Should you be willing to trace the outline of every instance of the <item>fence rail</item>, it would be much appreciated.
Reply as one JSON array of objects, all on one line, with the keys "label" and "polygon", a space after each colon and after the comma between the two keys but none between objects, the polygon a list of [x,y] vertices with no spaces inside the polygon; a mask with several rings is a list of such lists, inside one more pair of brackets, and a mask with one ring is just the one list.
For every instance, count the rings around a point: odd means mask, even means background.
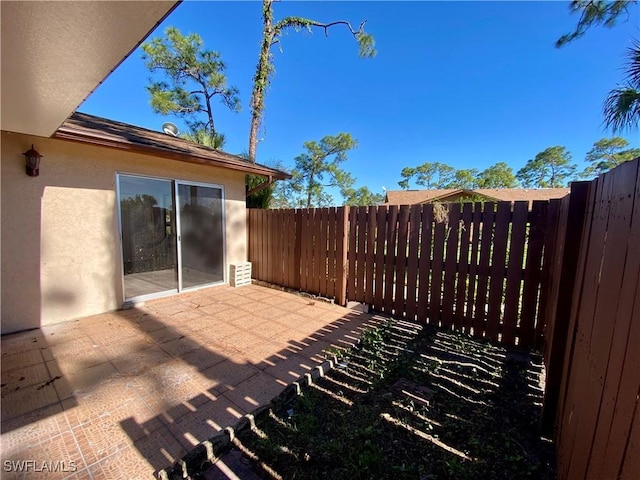
[{"label": "fence rail", "polygon": [[335,299],[340,305],[350,301],[365,302],[376,311],[469,333],[477,336],[525,346],[540,346],[543,340],[544,312],[540,305],[549,277],[549,256],[554,245],[555,223],[548,221],[549,212],[558,212],[559,200],[533,202],[530,211],[527,202],[510,202],[438,205],[349,207],[287,210],[249,210],[249,256],[256,279]]}]

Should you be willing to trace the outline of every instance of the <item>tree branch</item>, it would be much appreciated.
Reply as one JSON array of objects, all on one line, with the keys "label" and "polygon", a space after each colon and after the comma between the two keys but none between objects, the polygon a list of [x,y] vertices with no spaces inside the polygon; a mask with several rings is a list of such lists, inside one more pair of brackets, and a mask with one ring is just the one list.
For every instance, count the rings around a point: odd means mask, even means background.
[{"label": "tree branch", "polygon": [[291,17],[286,17],[278,22],[274,27],[275,36],[277,36],[283,29],[293,27],[305,28],[316,27],[324,29],[325,36],[328,36],[328,31],[330,27],[337,25],[345,25],[353,36],[364,33],[364,27],[367,21],[366,20],[361,23],[358,30],[354,30],[350,22],[342,20],[326,23],[316,21],[299,17]]}]

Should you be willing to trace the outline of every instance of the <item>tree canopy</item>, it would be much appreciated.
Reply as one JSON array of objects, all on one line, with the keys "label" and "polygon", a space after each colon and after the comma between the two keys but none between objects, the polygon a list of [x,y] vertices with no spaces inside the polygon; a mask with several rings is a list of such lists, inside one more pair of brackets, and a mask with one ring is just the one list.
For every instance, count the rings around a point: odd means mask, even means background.
[{"label": "tree canopy", "polygon": [[640,43],[636,40],[631,47],[628,48],[625,66],[625,76],[622,84],[610,91],[604,103],[603,111],[605,125],[614,132],[620,132],[626,129],[637,129],[640,124]]},{"label": "tree canopy", "polygon": [[[628,129],[638,128],[640,121],[640,43],[635,39],[627,51],[627,59],[624,66],[624,76],[623,83],[610,91],[605,100],[603,107],[604,125],[615,133]],[[570,4],[569,9],[572,14],[581,14],[574,31],[560,37],[556,43],[556,47],[562,47],[585,34],[591,27],[600,25],[611,28],[616,25],[621,18],[625,20],[631,18],[630,8],[638,3],[637,0],[616,0],[612,1],[594,0],[573,0]]]},{"label": "tree canopy", "polygon": [[515,188],[518,186],[518,182],[513,172],[513,169],[506,162],[499,162],[484,170],[478,175],[477,188],[489,188],[493,189],[500,188]]},{"label": "tree canopy", "polygon": [[161,80],[151,80],[147,88],[151,98],[151,105],[154,112],[164,115],[176,115],[183,118],[189,127],[193,136],[202,140],[204,134],[210,138],[209,142],[200,142],[219,148],[223,140],[215,127],[213,108],[213,100],[218,99],[227,107],[233,111],[240,111],[240,103],[237,88],[228,85],[225,73],[225,66],[218,52],[204,49],[202,39],[198,34],[192,33],[185,36],[175,27],[169,27],[165,30],[163,38],[155,38],[142,45],[144,63],[150,71],[160,75]]},{"label": "tree canopy", "polygon": [[534,159],[530,159],[523,168],[517,172],[516,177],[524,188],[552,188],[565,187],[568,181],[572,179],[575,174],[576,166],[571,163],[571,153],[567,151],[565,147],[561,146],[554,146],[546,149],[536,155]]},{"label": "tree canopy", "polygon": [[262,5],[263,30],[259,55],[254,78],[250,106],[252,115],[250,129],[248,154],[251,160],[255,162],[258,139],[258,134],[263,117],[266,92],[270,84],[272,75],[274,71],[272,48],[279,43],[281,35],[293,29],[295,31],[302,29],[310,31],[314,28],[320,29],[327,35],[330,28],[339,25],[346,27],[358,43],[360,57],[371,58],[376,54],[374,38],[364,30],[366,21],[362,22],[356,30],[348,21],[342,20],[325,23],[303,17],[289,16],[274,22],[273,0],[263,0]]},{"label": "tree canopy", "polygon": [[398,183],[402,189],[409,189],[409,183],[412,179],[418,185],[426,187],[428,189],[439,189],[450,188],[449,186],[455,177],[456,170],[451,166],[438,162],[426,162],[416,167],[406,167],[402,169],[401,174],[402,180]]},{"label": "tree canopy", "polygon": [[345,205],[350,206],[372,206],[380,204],[384,202],[385,197],[384,195],[371,192],[368,187],[364,186],[356,189],[350,188],[343,192],[345,196]]},{"label": "tree canopy", "polygon": [[357,147],[357,141],[348,133],[340,133],[334,136],[327,135],[318,142],[310,141],[304,143],[305,152],[295,158],[295,167],[292,172],[292,178],[290,183],[291,193],[296,197],[293,202],[295,206],[310,207],[319,207],[331,205],[333,200],[326,188],[335,187],[339,188],[343,196],[347,196],[354,183],[353,177],[339,166],[347,160],[347,152]]},{"label": "tree canopy", "polygon": [[612,138],[603,138],[596,142],[591,150],[586,154],[585,161],[591,164],[579,175],[584,178],[594,178],[601,174],[606,172],[624,162],[640,157],[640,149],[636,148],[626,149],[628,143],[623,137],[614,137]]},{"label": "tree canopy", "polygon": [[428,189],[464,189],[487,188],[516,188],[518,184],[511,167],[504,162],[500,162],[482,171],[475,168],[465,169],[456,169],[446,164],[438,162],[427,162],[417,167],[406,167],[402,169],[401,174],[402,180],[398,183],[401,188],[408,189],[411,181]]},{"label": "tree canopy", "polygon": [[584,35],[591,27],[601,25],[610,28],[616,25],[618,21],[624,13],[628,19],[629,9],[630,5],[637,2],[634,0],[616,0],[612,1],[594,0],[574,0],[570,2],[569,7],[571,14],[579,14],[580,17],[574,31],[563,35],[556,41],[556,47],[561,47]]}]

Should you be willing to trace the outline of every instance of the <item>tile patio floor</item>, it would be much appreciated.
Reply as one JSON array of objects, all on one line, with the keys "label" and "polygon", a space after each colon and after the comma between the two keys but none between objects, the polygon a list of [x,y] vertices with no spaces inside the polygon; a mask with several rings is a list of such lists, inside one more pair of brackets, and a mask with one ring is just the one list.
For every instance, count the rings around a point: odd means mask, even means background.
[{"label": "tile patio floor", "polygon": [[[153,478],[155,472],[173,463],[191,448],[276,396],[284,387],[324,360],[320,355],[327,346],[354,344],[364,326],[377,320],[370,315],[256,285],[235,288],[221,286],[150,301],[141,307],[89,317],[1,338],[1,478],[6,479],[20,478],[119,479]],[[27,472],[10,471],[22,465],[21,461],[32,461]]]}]

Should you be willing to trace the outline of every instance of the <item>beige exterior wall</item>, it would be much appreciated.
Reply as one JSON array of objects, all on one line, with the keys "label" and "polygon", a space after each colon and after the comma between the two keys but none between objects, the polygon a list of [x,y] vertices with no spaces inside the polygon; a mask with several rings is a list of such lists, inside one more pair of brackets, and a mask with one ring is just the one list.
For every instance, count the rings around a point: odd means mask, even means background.
[{"label": "beige exterior wall", "polygon": [[[1,159],[1,333],[7,333],[47,325],[120,308],[123,302],[122,267],[116,196],[116,173],[127,173],[223,185],[225,198],[226,256],[226,274],[228,278],[229,263],[247,261],[244,173],[192,164],[71,142],[2,132]],[[26,176],[24,153],[32,144],[43,156],[40,167],[40,176],[34,178]]]}]

